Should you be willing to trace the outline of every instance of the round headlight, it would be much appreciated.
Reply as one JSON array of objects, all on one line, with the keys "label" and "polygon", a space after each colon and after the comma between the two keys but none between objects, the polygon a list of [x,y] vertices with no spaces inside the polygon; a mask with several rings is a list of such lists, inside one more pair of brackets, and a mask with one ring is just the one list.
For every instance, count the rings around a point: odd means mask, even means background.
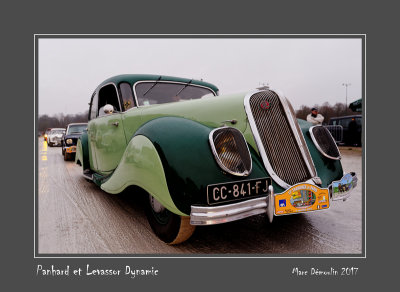
[{"label": "round headlight", "polygon": [[66,144],[72,144],[73,142],[73,140],[71,139],[67,139],[66,142]]}]

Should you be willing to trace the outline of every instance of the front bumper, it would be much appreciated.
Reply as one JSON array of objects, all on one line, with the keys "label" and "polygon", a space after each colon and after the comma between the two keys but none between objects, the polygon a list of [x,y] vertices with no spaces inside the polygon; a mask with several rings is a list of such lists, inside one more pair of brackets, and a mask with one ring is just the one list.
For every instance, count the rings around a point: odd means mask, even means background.
[{"label": "front bumper", "polygon": [[[232,204],[211,207],[205,206],[201,206],[191,205],[190,223],[192,225],[211,225],[224,223],[238,220],[255,215],[266,213],[271,223],[275,215],[275,195],[272,186],[269,186],[268,196],[248,200]],[[350,195],[352,190],[357,186],[357,175],[353,172],[345,175],[339,181],[335,181],[328,187],[330,200],[341,200],[345,201]]]}]

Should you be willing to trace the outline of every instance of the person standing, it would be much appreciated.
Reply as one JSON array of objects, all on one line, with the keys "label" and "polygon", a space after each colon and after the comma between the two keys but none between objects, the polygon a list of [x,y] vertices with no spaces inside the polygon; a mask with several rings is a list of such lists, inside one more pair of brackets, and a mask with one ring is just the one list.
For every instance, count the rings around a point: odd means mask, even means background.
[{"label": "person standing", "polygon": [[311,113],[307,115],[307,121],[315,125],[322,125],[323,120],[324,122],[324,117],[320,114],[318,113],[318,109],[314,107],[311,109]]}]

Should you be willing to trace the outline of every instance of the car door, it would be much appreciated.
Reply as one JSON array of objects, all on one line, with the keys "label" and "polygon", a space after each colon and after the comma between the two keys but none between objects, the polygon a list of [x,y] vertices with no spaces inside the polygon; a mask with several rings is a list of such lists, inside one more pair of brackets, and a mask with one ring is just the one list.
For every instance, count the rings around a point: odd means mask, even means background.
[{"label": "car door", "polygon": [[112,172],[118,165],[121,159],[127,145],[123,128],[122,119],[122,113],[116,113],[97,118],[94,126],[93,149],[95,153],[97,164],[97,172],[104,173]]},{"label": "car door", "polygon": [[[98,91],[98,98],[96,119],[90,122],[89,128],[90,142],[90,149],[92,152],[95,159],[94,168],[95,171],[103,174],[111,173],[118,165],[121,159],[127,145],[122,120],[120,97],[117,88],[113,82],[102,86]],[[106,106],[112,106],[113,111],[103,111]]]}]

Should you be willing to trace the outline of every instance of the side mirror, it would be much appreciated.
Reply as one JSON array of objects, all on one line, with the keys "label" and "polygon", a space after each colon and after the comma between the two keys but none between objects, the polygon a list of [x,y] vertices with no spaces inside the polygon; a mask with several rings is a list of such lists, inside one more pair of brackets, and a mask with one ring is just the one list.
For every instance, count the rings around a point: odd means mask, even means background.
[{"label": "side mirror", "polygon": [[103,109],[105,114],[109,114],[113,113],[114,108],[111,104],[107,104],[103,107],[105,108]]}]

